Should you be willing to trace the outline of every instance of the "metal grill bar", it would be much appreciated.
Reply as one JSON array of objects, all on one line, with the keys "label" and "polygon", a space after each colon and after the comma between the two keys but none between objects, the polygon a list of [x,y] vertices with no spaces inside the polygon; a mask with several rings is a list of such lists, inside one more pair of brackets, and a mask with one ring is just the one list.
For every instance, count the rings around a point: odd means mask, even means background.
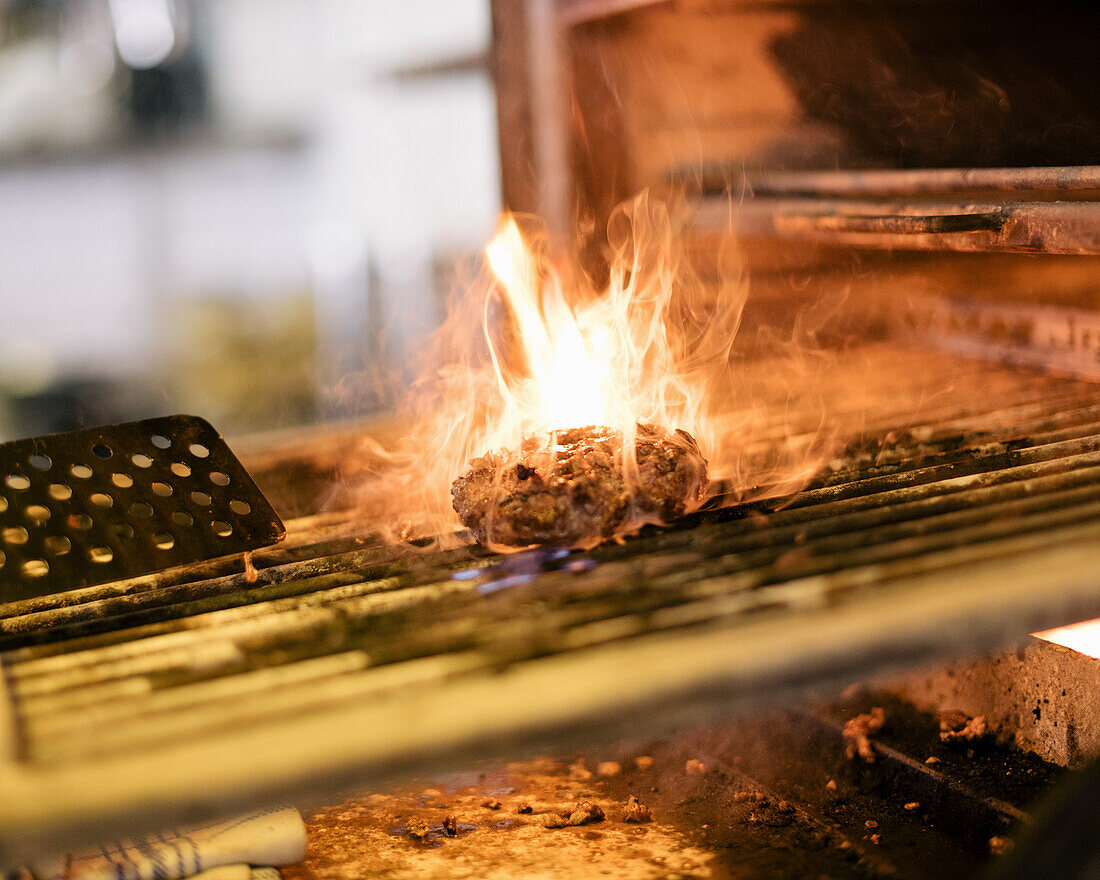
[{"label": "metal grill bar", "polygon": [[1078,615],[1100,611],[1100,388],[1087,383],[965,365],[956,371],[984,377],[998,398],[983,405],[949,396],[918,412],[911,394],[898,395],[894,411],[868,418],[864,438],[803,492],[702,511],[678,525],[584,554],[530,553],[501,558],[473,546],[440,552],[357,544],[340,516],[291,523],[289,546],[257,554],[259,578],[198,568],[188,583],[157,575],[5,606],[0,621],[2,660],[18,734],[18,757],[0,787],[0,806],[0,844],[31,849],[54,835],[197,807],[215,790],[226,809],[293,788],[404,771],[513,743],[531,748],[543,737],[582,737],[593,723],[643,718],[657,726],[729,707],[733,698],[831,679],[847,671],[979,650]]}]

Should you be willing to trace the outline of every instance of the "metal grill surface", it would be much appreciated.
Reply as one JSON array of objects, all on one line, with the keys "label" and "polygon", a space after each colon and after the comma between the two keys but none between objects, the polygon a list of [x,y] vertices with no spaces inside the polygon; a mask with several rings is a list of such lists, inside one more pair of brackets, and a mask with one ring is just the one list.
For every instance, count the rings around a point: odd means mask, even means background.
[{"label": "metal grill surface", "polygon": [[[1031,630],[1100,611],[1100,385],[928,356],[909,365],[927,386],[957,389],[920,404],[924,392],[897,393],[867,418],[862,435],[799,492],[701,512],[673,526],[588,552],[533,551],[501,557],[471,545],[439,552],[372,543],[355,534],[354,521],[339,513],[290,521],[286,545],[255,553],[258,575],[250,579],[235,559],[3,605],[0,632],[11,736],[0,810],[0,845],[15,853],[45,848],[59,834],[86,836],[353,782],[396,776],[489,754],[583,741],[642,723],[649,732],[722,711],[762,696],[1019,641]],[[799,443],[798,420],[746,437],[746,455],[776,442]]]}]

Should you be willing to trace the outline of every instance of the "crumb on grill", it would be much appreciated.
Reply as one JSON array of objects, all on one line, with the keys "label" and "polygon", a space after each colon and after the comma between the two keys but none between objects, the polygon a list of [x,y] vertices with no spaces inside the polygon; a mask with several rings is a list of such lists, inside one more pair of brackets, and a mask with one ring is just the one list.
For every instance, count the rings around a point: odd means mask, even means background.
[{"label": "crumb on grill", "polygon": [[578,802],[574,807],[568,818],[568,824],[571,826],[577,826],[594,822],[604,821],[605,816],[605,812],[599,805],[591,802]]},{"label": "crumb on grill", "polygon": [[648,806],[640,802],[636,796],[631,795],[628,800],[623,809],[623,822],[639,824],[644,823],[651,822],[653,817]]},{"label": "crumb on grill", "polygon": [[939,737],[942,742],[970,742],[986,737],[988,730],[985,715],[980,715],[971,717],[965,713],[956,711],[949,711],[940,713],[939,724],[940,730]]},{"label": "crumb on grill", "polygon": [[427,822],[422,819],[416,818],[407,820],[406,827],[409,836],[415,839],[422,840],[428,836],[430,832],[430,827]]},{"label": "crumb on grill", "polygon": [[868,763],[874,763],[875,755],[869,737],[881,730],[885,722],[885,711],[880,707],[873,707],[869,713],[864,713],[856,716],[845,723],[842,734],[845,744],[845,754],[848,760],[853,760],[858,757]]}]

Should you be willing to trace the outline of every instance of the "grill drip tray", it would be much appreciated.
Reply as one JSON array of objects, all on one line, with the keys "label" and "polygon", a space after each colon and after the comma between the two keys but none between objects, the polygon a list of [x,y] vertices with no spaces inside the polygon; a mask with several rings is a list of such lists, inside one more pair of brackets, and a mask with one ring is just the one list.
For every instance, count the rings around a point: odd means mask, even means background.
[{"label": "grill drip tray", "polygon": [[[369,793],[315,811],[306,818],[312,852],[303,864],[283,869],[286,880],[318,880],[331,875],[452,878],[474,865],[479,876],[590,877],[594,863],[615,877],[663,880],[669,876],[798,880],[809,877],[965,880],[978,876],[986,861],[1010,847],[1009,835],[1031,818],[1032,798],[1060,775],[1061,769],[986,738],[969,742],[942,743],[937,720],[888,694],[861,690],[834,704],[757,712],[731,722],[686,730],[669,739],[649,739],[641,729],[630,742],[610,743],[586,753],[478,766],[476,770]],[[876,761],[847,760],[842,733],[844,721],[876,707],[884,713],[885,726],[873,739]],[[606,818],[577,827],[557,828],[547,819],[585,800],[598,805]],[[626,822],[632,795],[646,807],[653,822]],[[453,838],[442,822],[454,816]]]},{"label": "grill drip tray", "polygon": [[280,798],[465,765],[474,758],[603,742],[643,724],[655,735],[811,685],[829,686],[893,667],[975,653],[1021,640],[1029,632],[1100,612],[1100,385],[884,348],[865,355],[885,359],[915,386],[884,396],[859,442],[798,494],[698,514],[679,525],[585,553],[544,552],[498,557],[473,546],[431,553],[361,541],[338,515],[290,521],[285,546],[255,553],[258,578],[225,561],[3,605],[0,638],[10,717],[9,766],[0,775],[0,847],[13,858],[78,838],[93,839]]}]

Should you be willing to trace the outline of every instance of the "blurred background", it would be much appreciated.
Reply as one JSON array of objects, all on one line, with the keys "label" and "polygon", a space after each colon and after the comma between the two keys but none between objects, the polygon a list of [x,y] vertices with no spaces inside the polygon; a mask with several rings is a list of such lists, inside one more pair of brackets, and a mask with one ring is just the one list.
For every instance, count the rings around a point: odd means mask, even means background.
[{"label": "blurred background", "polygon": [[495,105],[486,61],[491,31],[487,0],[0,0],[0,440],[175,412],[199,413],[228,435],[370,414],[386,403],[378,378],[408,372],[426,333],[437,323],[456,267],[489,238],[500,203]]}]

